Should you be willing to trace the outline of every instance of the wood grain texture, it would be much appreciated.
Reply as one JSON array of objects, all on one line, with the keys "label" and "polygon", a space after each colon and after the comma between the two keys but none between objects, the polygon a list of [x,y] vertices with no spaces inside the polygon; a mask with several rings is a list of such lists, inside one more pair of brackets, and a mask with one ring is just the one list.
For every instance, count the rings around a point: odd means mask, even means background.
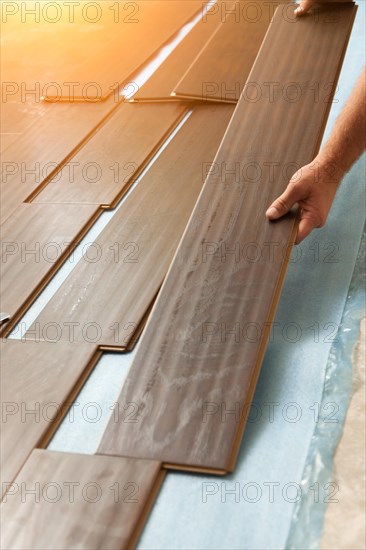
[{"label": "wood grain texture", "polygon": [[58,170],[60,165],[68,160],[83,144],[92,134],[97,127],[102,124],[118,105],[112,100],[97,104],[50,104],[33,102],[21,103],[21,109],[18,99],[10,110],[7,102],[2,109],[6,114],[4,123],[1,127],[2,132],[14,132],[18,135],[10,135],[2,155],[1,186],[1,224],[5,221],[18,207],[22,203]]},{"label": "wood grain texture", "polygon": [[[292,214],[274,224],[265,219],[265,210],[285,188],[292,173],[313,159],[319,147],[348,40],[356,9],[354,5],[338,4],[298,20],[282,17],[282,9],[278,9],[191,218],[147,324],[118,403],[135,402],[139,408],[136,424],[109,423],[98,450],[102,454],[124,455],[161,460],[168,467],[224,473],[233,470],[281,290],[291,248],[297,229],[296,215]],[[262,95],[259,101],[247,101],[253,83],[260,87]],[[294,90],[286,87],[288,83],[301,85],[304,91],[294,102]],[[319,83],[319,96],[315,99],[309,91],[309,83]],[[267,82],[279,83],[275,94],[271,95]]]},{"label": "wood grain texture", "polygon": [[270,23],[274,10],[274,3],[261,0],[255,3],[240,0],[234,3],[230,14],[226,3],[226,9],[222,12],[223,20],[220,26],[216,30],[181,79],[175,86],[173,93],[175,97],[208,101],[216,101],[232,103],[237,103]]},{"label": "wood grain texture", "polygon": [[132,102],[139,101],[147,101],[151,102],[158,101],[179,101],[178,97],[173,97],[171,94],[176,84],[182,77],[220,24],[222,17],[222,6],[228,4],[232,5],[232,2],[219,1],[220,8],[213,6],[206,14],[202,14],[200,19],[194,27],[149,79],[133,97]]},{"label": "wood grain texture", "polygon": [[[167,147],[127,198],[98,238],[97,243],[99,261],[91,262],[87,255],[81,260],[38,317],[30,331],[37,326],[42,331],[51,321],[66,329],[68,322],[76,323],[74,334],[75,340],[82,341],[84,328],[88,323],[95,323],[100,328],[96,334],[98,344],[109,349],[125,347],[129,345],[138,329],[164,278],[204,182],[206,165],[210,165],[216,153],[233,112],[233,106],[198,106]],[[68,338],[68,330],[62,330],[62,338]]]},{"label": "wood grain texture", "polygon": [[93,205],[60,205],[22,204],[1,227],[0,278],[0,296],[2,309],[10,315],[11,322],[5,327],[8,333],[11,328],[51,278],[66,258],[72,251],[99,214],[100,210]]},{"label": "wood grain texture", "polygon": [[35,10],[33,2],[24,2],[21,7],[5,10],[2,27],[2,74],[4,82],[14,82],[21,88],[23,83],[26,90],[38,90],[48,99],[82,100],[86,101],[95,98],[100,101],[112,93],[115,88],[137,70],[189,20],[201,9],[204,3],[199,0],[172,0],[168,2],[157,0],[134,0],[102,1],[91,6],[84,0],[72,8],[62,4],[58,7],[38,5],[38,15],[27,14],[27,10]]},{"label": "wood grain texture", "polygon": [[13,481],[18,472],[34,448],[44,444],[52,435],[66,413],[82,383],[100,356],[93,344],[61,342],[54,343],[37,341],[28,342],[11,340],[1,342],[0,389],[1,393],[2,411],[0,442],[2,491],[7,488],[2,484]]},{"label": "wood grain texture", "polygon": [[[1,506],[1,547],[6,549],[45,550],[81,549],[86,550],[126,550],[133,547],[142,528],[145,519],[163,478],[160,462],[117,457],[106,457],[47,451],[36,449],[32,454],[19,474]],[[26,489],[36,488],[37,494],[29,494],[24,497]]]},{"label": "wood grain texture", "polygon": [[132,105],[127,103],[120,106],[108,120],[72,159],[70,163],[65,164],[59,173],[46,186],[36,198],[34,202],[53,203],[86,203],[112,207],[117,203],[136,177],[148,163],[161,145],[186,112],[186,107],[177,104],[165,105],[160,104],[152,105]]}]

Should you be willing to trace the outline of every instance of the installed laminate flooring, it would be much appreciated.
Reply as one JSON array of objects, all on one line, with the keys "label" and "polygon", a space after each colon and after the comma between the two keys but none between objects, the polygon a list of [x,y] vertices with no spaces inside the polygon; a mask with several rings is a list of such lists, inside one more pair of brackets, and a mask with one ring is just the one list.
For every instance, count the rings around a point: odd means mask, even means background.
[{"label": "installed laminate flooring", "polygon": [[34,327],[46,327],[50,321],[55,322],[61,327],[61,338],[68,338],[69,322],[74,323],[73,338],[82,342],[85,337],[85,327],[90,326],[89,337],[104,349],[111,349],[129,346],[160,286],[163,280],[203,184],[207,171],[211,165],[233,112],[233,106],[198,106],[118,210],[99,237],[92,255],[97,254],[97,261],[91,261],[89,255],[84,256],[37,318],[30,330],[30,339]]},{"label": "installed laminate flooring", "polygon": [[[231,471],[234,467],[280,293],[297,227],[297,218],[294,212],[274,224],[265,219],[265,211],[271,203],[286,187],[289,179],[298,168],[312,161],[319,147],[357,8],[348,3],[328,6],[303,18],[282,17],[281,7],[277,10],[243,93],[164,283],[145,330],[118,402],[134,402],[138,407],[135,424],[109,422],[98,451],[102,454],[122,455],[161,460],[167,467],[222,473]],[[255,83],[263,94],[258,101],[248,101]],[[308,84],[315,82],[319,85],[319,100],[315,101]],[[267,82],[279,82],[274,94]]]},{"label": "installed laminate flooring", "polygon": [[261,0],[253,6],[253,2],[236,2],[233,6],[232,13],[225,12],[225,17],[208,42],[174,88],[173,95],[178,98],[237,103],[271,21],[273,13],[273,3]]},{"label": "installed laminate flooring", "polygon": [[[72,251],[98,215],[99,209],[93,205],[61,205],[21,204],[13,214],[1,227],[0,282],[0,296],[2,310],[8,313],[11,321],[15,322],[14,316],[21,316],[33,300],[51,278],[68,254]],[[11,326],[6,326],[8,332]]]},{"label": "installed laminate flooring", "polygon": [[93,136],[84,146],[58,173],[35,198],[33,202],[42,203],[57,203],[94,204],[109,207],[114,206],[143,169],[148,163],[173,129],[180,121],[188,109],[180,104],[133,105],[126,103],[118,108],[108,120]]},{"label": "installed laminate flooring", "polygon": [[1,109],[2,116],[5,110],[5,116],[2,120],[1,129],[5,136],[4,148],[2,152],[1,195],[1,223],[5,222],[21,204],[58,170],[61,165],[72,157],[75,153],[93,133],[108,117],[114,109],[120,107],[112,99],[102,103],[92,104],[83,103],[79,104],[24,103],[15,101],[11,107],[7,102]]},{"label": "installed laminate flooring", "polygon": [[218,6],[214,6],[202,17],[178,46],[173,51],[142,87],[137,92],[133,97],[132,101],[147,101],[151,102],[158,101],[179,101],[179,99],[171,95],[174,88],[177,83],[182,77],[220,24],[223,16],[223,7],[227,4],[232,5],[232,2],[218,1]]},{"label": "installed laminate flooring", "polygon": [[120,0],[115,2],[105,0],[99,3],[79,2],[73,6],[61,3],[57,5],[28,2],[23,2],[18,6],[4,6],[2,26],[2,80],[15,95],[35,94],[55,101],[66,100],[103,100],[146,62],[187,22],[204,7],[204,3],[199,0],[171,0],[167,3],[156,0]]},{"label": "installed laminate flooring", "polygon": [[25,461],[35,447],[43,444],[49,439],[66,412],[81,385],[101,355],[93,345],[82,343],[58,342],[54,343],[39,341],[28,342],[12,340],[1,342],[1,355],[0,386],[2,406],[2,419],[0,441],[1,471],[1,491],[6,490],[6,484],[12,482]]},{"label": "installed laminate flooring", "polygon": [[[8,549],[41,550],[63,550],[67,548],[82,548],[86,550],[118,550],[132,548],[136,542],[146,517],[156,495],[164,475],[159,462],[116,457],[106,457],[58,452],[37,449],[33,452],[20,472],[1,505],[1,546]],[[25,493],[35,487],[35,494]]]}]

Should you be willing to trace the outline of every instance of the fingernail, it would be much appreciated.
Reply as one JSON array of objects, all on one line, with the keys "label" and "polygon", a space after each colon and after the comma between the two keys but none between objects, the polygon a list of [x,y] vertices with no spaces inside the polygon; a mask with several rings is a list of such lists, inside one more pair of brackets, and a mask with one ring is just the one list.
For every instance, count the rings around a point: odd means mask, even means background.
[{"label": "fingernail", "polygon": [[279,216],[279,212],[278,212],[277,208],[273,207],[271,207],[267,210],[266,215],[269,218],[275,218]]},{"label": "fingernail", "polygon": [[295,9],[294,13],[297,15],[302,13],[303,12],[303,8],[301,7],[299,7]]}]

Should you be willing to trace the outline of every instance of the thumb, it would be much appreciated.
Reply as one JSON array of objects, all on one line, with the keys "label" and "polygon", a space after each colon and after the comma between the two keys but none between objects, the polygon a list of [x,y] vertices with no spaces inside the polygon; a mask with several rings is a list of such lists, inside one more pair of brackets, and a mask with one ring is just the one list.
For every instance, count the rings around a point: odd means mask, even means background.
[{"label": "thumb", "polygon": [[315,3],[315,0],[300,0],[300,4],[299,7],[296,8],[294,13],[297,15],[303,15],[307,13]]},{"label": "thumb", "polygon": [[303,197],[303,192],[299,186],[294,185],[290,183],[283,194],[274,201],[271,205],[266,212],[266,217],[271,220],[275,220],[285,215],[292,208],[294,204],[300,201]]}]

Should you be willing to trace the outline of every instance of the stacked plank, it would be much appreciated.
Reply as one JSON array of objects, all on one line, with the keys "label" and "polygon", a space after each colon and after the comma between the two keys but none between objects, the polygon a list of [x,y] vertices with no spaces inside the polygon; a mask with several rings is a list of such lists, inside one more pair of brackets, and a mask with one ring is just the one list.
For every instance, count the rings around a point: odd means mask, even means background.
[{"label": "stacked plank", "polygon": [[[103,102],[75,103],[62,91],[62,101],[35,107],[38,116],[22,122],[22,107],[14,103],[5,120],[15,119],[21,134],[8,140],[4,149],[3,205],[2,308],[11,315],[2,332],[6,337],[105,209],[117,209],[97,239],[98,259],[92,262],[86,252],[32,325],[22,341],[6,340],[2,343],[1,396],[5,413],[1,435],[3,547],[10,548],[129,548],[135,544],[167,468],[225,474],[233,469],[279,296],[297,226],[295,213],[273,225],[264,219],[267,206],[282,192],[295,169],[312,160],[319,147],[356,11],[353,3],[332,5],[300,20],[292,16],[293,6],[280,5],[272,20],[273,6],[258,1],[259,12],[250,12],[253,2],[219,2],[197,19],[195,26],[129,103],[115,102],[111,96]],[[137,422],[111,418],[95,455],[58,454],[45,448],[105,350],[122,351],[131,349],[147,320],[137,353],[117,403],[121,411],[130,402],[137,404]],[[121,34],[107,26],[109,40],[98,46],[94,60],[84,56],[71,65],[67,43],[59,50],[61,73],[71,79],[74,69],[87,81],[93,60],[104,99],[115,85],[123,83],[200,8],[197,1],[176,0],[161,12],[161,2],[141,3],[142,24]],[[123,48],[133,40],[138,46],[134,55],[123,57],[116,73],[115,47]],[[16,172],[21,163],[51,166],[40,175]],[[43,66],[23,66],[24,78],[31,79]],[[8,76],[20,50],[18,43],[9,57]],[[85,168],[103,168],[99,179],[93,172],[85,179]],[[318,100],[310,93],[314,82],[318,84]],[[89,326],[98,327],[97,334],[87,338]],[[30,52],[38,48],[29,32]],[[57,327],[56,335],[47,329]]]}]

